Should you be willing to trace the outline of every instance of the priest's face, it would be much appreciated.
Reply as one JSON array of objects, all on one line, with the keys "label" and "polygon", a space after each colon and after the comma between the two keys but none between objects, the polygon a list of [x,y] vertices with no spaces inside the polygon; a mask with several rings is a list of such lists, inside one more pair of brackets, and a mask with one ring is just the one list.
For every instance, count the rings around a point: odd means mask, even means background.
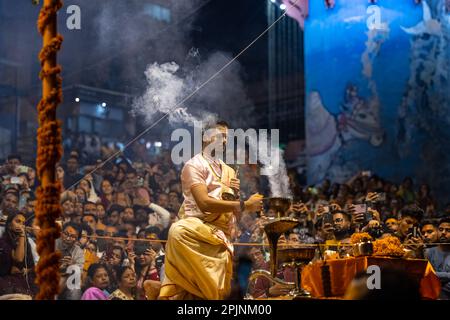
[{"label": "priest's face", "polygon": [[225,155],[226,150],[226,146],[228,135],[228,127],[221,125],[216,126],[216,127],[206,130],[203,135],[204,149],[207,148],[213,151],[211,155],[214,156],[222,156],[219,154],[215,154],[216,149],[218,151],[220,145],[222,148],[222,155]]}]

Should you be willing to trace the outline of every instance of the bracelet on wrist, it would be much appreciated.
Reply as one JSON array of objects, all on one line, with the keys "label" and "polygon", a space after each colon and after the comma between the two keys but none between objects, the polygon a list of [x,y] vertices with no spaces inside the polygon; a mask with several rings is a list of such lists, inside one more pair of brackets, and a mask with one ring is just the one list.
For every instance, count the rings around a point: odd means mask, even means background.
[{"label": "bracelet on wrist", "polygon": [[240,201],[240,211],[241,213],[245,211],[245,202],[242,198],[238,201]]}]

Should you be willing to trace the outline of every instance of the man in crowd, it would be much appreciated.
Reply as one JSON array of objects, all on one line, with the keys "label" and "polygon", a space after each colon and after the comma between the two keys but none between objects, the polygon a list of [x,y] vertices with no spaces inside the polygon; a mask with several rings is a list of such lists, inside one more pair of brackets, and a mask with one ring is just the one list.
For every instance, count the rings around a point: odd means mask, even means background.
[{"label": "man in crowd", "polygon": [[64,174],[64,178],[63,182],[64,186],[65,189],[69,189],[74,184],[80,181],[83,177],[79,172],[79,162],[77,157],[75,156],[70,156],[66,163],[66,170]]},{"label": "man in crowd", "polygon": [[351,219],[349,215],[344,211],[343,210],[333,211],[333,222],[335,239],[339,242],[346,242],[349,238],[351,235]]},{"label": "man in crowd", "polygon": [[397,232],[398,230],[398,220],[392,217],[385,219],[385,223],[386,231],[393,234]]},{"label": "man in crowd", "polygon": [[439,278],[441,282],[441,292],[440,299],[450,300],[450,218],[447,217],[440,220],[438,227],[439,245],[435,247],[429,248],[425,250],[425,255],[432,265],[436,272],[436,274]]},{"label": "man in crowd", "polygon": [[438,234],[438,228],[435,222],[434,222],[430,220],[426,220],[421,223],[421,233],[423,241],[423,242],[429,246],[431,246],[436,243],[439,239]]},{"label": "man in crowd", "polygon": [[395,234],[403,243],[411,233],[411,231],[414,226],[418,226],[423,216],[423,210],[415,205],[411,205],[404,208],[400,211],[400,219],[398,229]]},{"label": "man in crowd", "polygon": [[18,195],[14,192],[7,192],[4,196],[2,201],[0,211],[1,209],[0,215],[2,215],[5,210],[10,209],[18,209],[19,199]]}]

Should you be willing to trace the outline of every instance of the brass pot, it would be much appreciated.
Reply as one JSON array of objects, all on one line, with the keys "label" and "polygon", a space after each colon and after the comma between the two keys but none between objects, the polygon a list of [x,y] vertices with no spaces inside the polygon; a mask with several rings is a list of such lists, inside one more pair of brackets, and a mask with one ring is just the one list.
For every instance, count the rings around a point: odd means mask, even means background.
[{"label": "brass pot", "polygon": [[279,218],[285,217],[287,216],[287,212],[291,205],[291,199],[278,197],[272,197],[270,198],[269,199],[269,208],[273,209],[276,213],[276,217]]},{"label": "brass pot", "polygon": [[222,200],[229,201],[235,201],[239,198],[235,195],[235,193],[233,189],[229,187],[223,186],[222,189]]},{"label": "brass pot", "polygon": [[360,256],[369,256],[373,254],[373,243],[370,241],[366,241],[368,242],[360,242],[356,244],[353,245],[353,256],[357,257]]}]

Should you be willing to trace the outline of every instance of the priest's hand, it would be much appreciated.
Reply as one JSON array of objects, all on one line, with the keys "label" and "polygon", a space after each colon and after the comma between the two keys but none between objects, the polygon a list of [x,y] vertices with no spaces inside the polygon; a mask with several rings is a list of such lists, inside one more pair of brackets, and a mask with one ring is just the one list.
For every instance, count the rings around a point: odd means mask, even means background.
[{"label": "priest's hand", "polygon": [[250,198],[246,201],[245,202],[245,210],[249,212],[258,212],[262,210],[263,204],[263,200],[262,202],[263,196],[263,195],[256,193],[249,197]]},{"label": "priest's hand", "polygon": [[230,186],[229,184],[230,188],[232,188],[235,192],[235,194],[239,193],[240,187],[240,180],[235,178],[231,178],[230,181]]}]

